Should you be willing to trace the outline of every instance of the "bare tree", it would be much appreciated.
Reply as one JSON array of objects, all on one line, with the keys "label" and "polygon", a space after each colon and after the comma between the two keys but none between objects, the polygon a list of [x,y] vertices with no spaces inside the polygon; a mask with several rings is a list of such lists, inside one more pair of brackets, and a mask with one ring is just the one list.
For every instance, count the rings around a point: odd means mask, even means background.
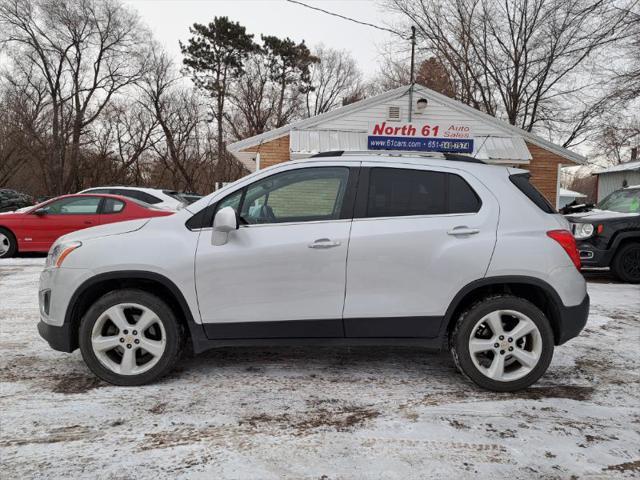
[{"label": "bare tree", "polygon": [[145,162],[154,146],[162,139],[158,128],[159,124],[156,117],[141,101],[127,102],[121,100],[112,102],[104,111],[92,131],[91,146],[97,151],[99,156],[109,160],[104,160],[113,165],[115,180],[120,183],[130,183],[136,185],[144,185],[148,180],[148,166]]},{"label": "bare tree", "polygon": [[36,67],[47,88],[51,143],[46,164],[47,183],[50,193],[62,193],[81,187],[80,170],[82,136],[90,125],[96,120],[114,95],[138,80],[144,69],[144,63],[138,54],[140,45],[144,42],[145,36],[137,17],[114,0],[0,0],[0,19],[1,41],[10,47],[8,53],[15,63],[29,64]]},{"label": "bare tree", "polygon": [[598,133],[594,137],[592,142],[597,157],[601,164],[605,165],[618,164],[629,160],[631,155],[631,148],[640,145],[640,118],[631,116],[626,118],[617,116],[614,117],[608,116],[603,118]]},{"label": "bare tree", "polygon": [[348,51],[332,49],[321,45],[315,48],[313,55],[320,60],[311,66],[310,79],[311,87],[307,92],[305,96],[306,116],[309,117],[324,113],[342,105],[344,100],[351,97],[360,90],[362,81],[362,73],[359,69],[355,60]]},{"label": "bare tree", "polygon": [[184,80],[178,73],[172,61],[166,54],[155,49],[150,54],[152,65],[140,85],[145,97],[141,102],[156,119],[162,137],[153,143],[153,150],[159,163],[168,174],[155,170],[155,177],[170,181],[174,188],[195,191],[203,188],[210,191],[213,180],[224,181],[228,168],[218,168],[220,163],[227,163],[229,158],[220,159],[216,139],[218,132],[214,133],[205,113],[206,107],[195,92],[184,85]]},{"label": "bare tree", "polygon": [[279,97],[275,87],[271,80],[270,71],[265,63],[261,53],[254,53],[245,64],[246,72],[233,85],[230,91],[230,95],[233,109],[225,115],[232,136],[237,140],[260,134],[274,127],[276,114],[278,109]]},{"label": "bare tree", "polygon": [[[614,93],[620,100],[628,102],[637,102],[640,98],[640,2],[635,2],[627,11],[628,15],[626,19],[626,29],[629,33],[628,37],[621,47],[623,57],[614,70]],[[636,108],[640,107],[638,104]]]},{"label": "bare tree", "polygon": [[[47,123],[48,118],[45,113],[47,105],[47,89],[43,81],[31,69],[26,72],[14,71],[6,74],[0,86],[0,186],[6,185],[23,172],[43,172],[46,159],[44,153],[48,145],[47,136]],[[42,193],[47,190],[44,188],[37,193]]]},{"label": "bare tree", "polygon": [[14,119],[11,118],[13,113],[9,108],[5,101],[0,101],[0,187],[6,186],[11,179],[14,178],[21,168],[25,166],[24,144],[21,133],[18,126],[14,123]]},{"label": "bare tree", "polygon": [[[414,76],[414,82],[452,98],[457,98],[456,86],[443,63],[435,57],[430,57],[426,59],[417,61]],[[411,84],[410,59],[398,59],[395,54],[388,53],[383,56],[383,62],[377,77],[376,81],[384,91]]]},{"label": "bare tree", "polygon": [[[632,34],[626,29],[629,12],[619,6],[624,2],[616,0],[506,0],[501,2],[490,0],[389,0],[388,5],[417,27],[421,49],[440,60],[455,84],[456,97],[466,103],[493,115],[503,116],[512,124],[530,131],[559,109],[555,101],[570,93],[577,94],[593,89],[594,85],[581,76],[584,67],[606,48]],[[595,97],[592,102],[586,102],[585,111],[599,111],[592,106],[601,99]]]}]

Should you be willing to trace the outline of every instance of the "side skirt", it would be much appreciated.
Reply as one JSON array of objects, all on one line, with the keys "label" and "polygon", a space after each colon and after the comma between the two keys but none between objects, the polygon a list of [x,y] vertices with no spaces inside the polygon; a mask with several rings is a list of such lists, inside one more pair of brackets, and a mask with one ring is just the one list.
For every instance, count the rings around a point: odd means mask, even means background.
[{"label": "side skirt", "polygon": [[206,336],[211,340],[246,339],[308,338],[331,338],[344,336],[342,319],[330,319],[326,320],[312,320],[249,322],[209,323],[203,324]]},{"label": "side skirt", "polygon": [[443,317],[399,317],[387,318],[345,319],[344,327],[342,319],[255,322],[211,323],[202,325],[205,336],[195,335],[200,338],[194,338],[194,352],[199,353],[208,349],[233,346],[347,346],[414,346],[436,351],[446,346],[446,342],[437,335]]},{"label": "side skirt", "polygon": [[320,347],[347,347],[370,346],[414,347],[423,348],[427,351],[434,352],[446,349],[446,340],[437,337],[433,338],[346,338],[280,338],[258,339],[200,339],[194,346],[194,353],[198,354],[211,349],[227,347],[301,347],[305,346]]}]

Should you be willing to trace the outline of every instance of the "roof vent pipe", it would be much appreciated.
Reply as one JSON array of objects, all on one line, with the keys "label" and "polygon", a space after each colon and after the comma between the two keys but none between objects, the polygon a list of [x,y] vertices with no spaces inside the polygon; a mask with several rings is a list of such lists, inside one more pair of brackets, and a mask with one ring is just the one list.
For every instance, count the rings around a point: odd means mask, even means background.
[{"label": "roof vent pipe", "polygon": [[412,121],[413,99],[414,76],[415,58],[415,47],[416,31],[416,27],[412,25],[411,29],[412,33],[411,40],[411,53],[410,76],[409,97],[408,120],[410,122]]}]

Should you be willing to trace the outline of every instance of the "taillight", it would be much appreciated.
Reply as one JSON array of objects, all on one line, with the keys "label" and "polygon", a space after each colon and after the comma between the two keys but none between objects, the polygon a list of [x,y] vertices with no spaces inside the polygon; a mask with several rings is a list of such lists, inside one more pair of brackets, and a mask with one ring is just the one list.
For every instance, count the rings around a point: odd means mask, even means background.
[{"label": "taillight", "polygon": [[576,241],[572,233],[567,230],[553,230],[547,232],[547,235],[554,240],[559,243],[569,256],[578,270],[581,268],[581,262],[579,254],[577,247]]}]

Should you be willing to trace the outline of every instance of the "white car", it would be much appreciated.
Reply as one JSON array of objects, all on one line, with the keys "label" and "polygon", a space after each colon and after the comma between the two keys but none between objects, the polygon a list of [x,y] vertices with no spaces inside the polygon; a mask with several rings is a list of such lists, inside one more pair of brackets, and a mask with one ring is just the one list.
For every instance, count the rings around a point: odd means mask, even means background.
[{"label": "white car", "polygon": [[110,194],[119,195],[135,199],[144,202],[153,206],[164,210],[175,211],[182,209],[188,202],[180,196],[179,192],[169,190],[165,190],[150,188],[122,186],[107,186],[105,187],[97,187],[84,190],[78,193]]},{"label": "white car", "polygon": [[235,345],[413,345],[435,350],[450,348],[459,370],[480,386],[500,392],[527,388],[547,370],[555,347],[578,335],[587,321],[589,301],[574,238],[568,230],[568,224],[529,183],[526,171],[486,164],[470,158],[451,155],[377,155],[372,153],[325,156],[284,163],[256,172],[167,217],[132,221],[88,229],[60,238],[52,248],[40,280],[40,333],[54,349],[69,353],[79,347],[88,366],[98,377],[120,386],[149,383],[171,370],[187,341],[196,353],[215,347]]}]

